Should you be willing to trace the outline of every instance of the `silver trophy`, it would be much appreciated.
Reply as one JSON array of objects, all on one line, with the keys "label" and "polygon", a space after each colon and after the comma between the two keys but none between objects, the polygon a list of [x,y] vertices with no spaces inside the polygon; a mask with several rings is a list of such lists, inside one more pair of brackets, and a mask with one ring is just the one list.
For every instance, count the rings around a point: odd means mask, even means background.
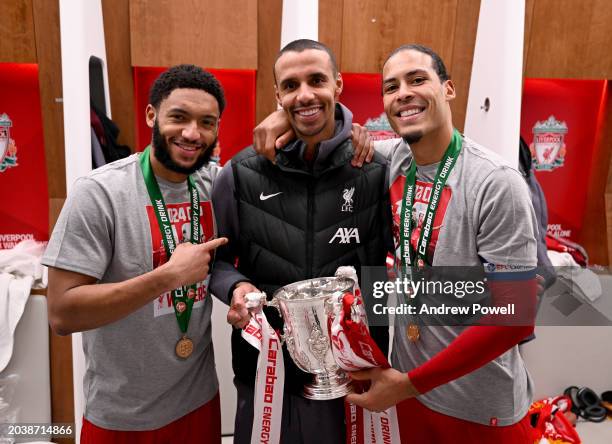
[{"label": "silver trophy", "polygon": [[332,354],[330,337],[328,327],[328,317],[330,316],[334,297],[348,291],[353,293],[354,283],[352,279],[341,277],[323,277],[301,281],[282,287],[275,292],[272,299],[267,304],[276,308],[280,313],[284,321],[284,333],[282,337],[293,360],[300,369],[314,375],[314,381],[304,387],[303,396],[309,399],[326,400],[343,397],[350,392],[348,376],[337,365]]}]

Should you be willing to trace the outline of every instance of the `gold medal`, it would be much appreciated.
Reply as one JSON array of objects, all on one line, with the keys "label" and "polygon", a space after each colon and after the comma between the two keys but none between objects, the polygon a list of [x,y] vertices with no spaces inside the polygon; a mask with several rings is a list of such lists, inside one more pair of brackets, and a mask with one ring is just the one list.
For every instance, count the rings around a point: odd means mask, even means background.
[{"label": "gold medal", "polygon": [[406,330],[406,334],[408,338],[411,342],[416,342],[418,341],[420,337],[420,333],[418,325],[414,324],[409,324]]},{"label": "gold medal", "polygon": [[193,342],[191,339],[184,335],[177,343],[175,348],[175,352],[178,357],[182,359],[186,359],[192,354],[194,346]]}]

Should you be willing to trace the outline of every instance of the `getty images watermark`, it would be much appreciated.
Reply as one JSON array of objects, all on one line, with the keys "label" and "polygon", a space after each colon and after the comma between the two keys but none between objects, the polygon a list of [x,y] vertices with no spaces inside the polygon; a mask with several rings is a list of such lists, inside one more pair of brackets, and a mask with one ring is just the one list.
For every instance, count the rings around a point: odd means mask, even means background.
[{"label": "getty images watermark", "polygon": [[382,267],[362,267],[360,280],[370,325],[387,325],[399,322],[417,322],[421,325],[538,325],[576,326],[583,325],[599,326],[612,325],[612,276],[607,269],[599,268],[559,267],[495,267],[490,266],[458,267],[433,266],[402,273]]},{"label": "getty images watermark", "polygon": [[432,281],[422,278],[415,280],[406,277],[385,281],[374,281],[372,289],[372,298],[377,299],[386,299],[392,295],[401,296],[400,300],[406,300],[410,302],[401,302],[393,307],[381,302],[373,303],[372,312],[377,315],[385,314],[396,315],[406,314],[415,315],[479,315],[515,315],[515,303],[509,303],[502,305],[493,305],[474,303],[466,305],[448,304],[441,304],[429,305],[422,303],[417,303],[420,298],[427,296],[440,296],[460,299],[471,296],[483,296],[487,291],[486,277],[478,281]]}]

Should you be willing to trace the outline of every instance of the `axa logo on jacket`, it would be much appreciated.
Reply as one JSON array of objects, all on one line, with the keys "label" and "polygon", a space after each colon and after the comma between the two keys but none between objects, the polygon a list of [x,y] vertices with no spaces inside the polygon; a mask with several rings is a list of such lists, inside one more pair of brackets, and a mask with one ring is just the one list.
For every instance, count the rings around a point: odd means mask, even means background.
[{"label": "axa logo on jacket", "polygon": [[330,239],[329,244],[330,244],[337,240],[341,244],[349,244],[354,239],[355,243],[359,244],[360,240],[358,228],[347,228],[341,227],[335,232],[334,236]]}]

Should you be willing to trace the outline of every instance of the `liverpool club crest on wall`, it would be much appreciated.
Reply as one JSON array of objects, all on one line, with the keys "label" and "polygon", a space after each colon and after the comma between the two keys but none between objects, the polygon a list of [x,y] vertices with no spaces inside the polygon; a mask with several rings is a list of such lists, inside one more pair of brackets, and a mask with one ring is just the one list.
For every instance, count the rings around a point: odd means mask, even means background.
[{"label": "liverpool club crest on wall", "polygon": [[399,137],[393,130],[387,118],[385,113],[381,113],[378,117],[374,118],[370,118],[365,122],[364,127],[367,129],[370,136],[373,140],[383,140],[388,139],[395,138]]},{"label": "liverpool club crest on wall", "polygon": [[557,120],[552,115],[545,121],[537,121],[533,128],[534,139],[530,147],[531,154],[534,161],[534,169],[542,171],[551,171],[556,168],[563,166],[566,152],[566,146],[564,142],[564,137],[568,130],[566,123]]},{"label": "liverpool club crest on wall", "polygon": [[15,141],[10,136],[10,130],[12,122],[6,113],[0,115],[0,173],[11,167],[17,166],[17,151]]}]

